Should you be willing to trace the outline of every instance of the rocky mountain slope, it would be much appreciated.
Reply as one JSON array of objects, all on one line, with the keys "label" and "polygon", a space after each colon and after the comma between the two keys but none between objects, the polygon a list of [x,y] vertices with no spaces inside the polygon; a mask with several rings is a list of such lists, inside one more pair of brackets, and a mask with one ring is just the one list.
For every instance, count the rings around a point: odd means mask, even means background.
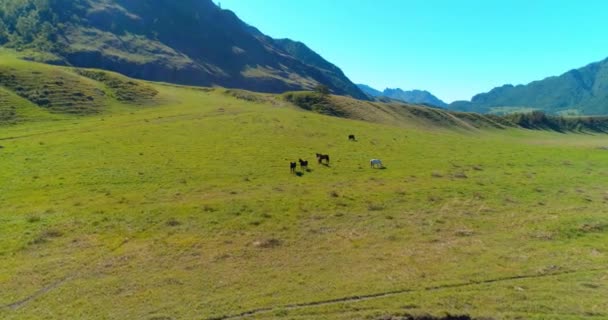
[{"label": "rocky mountain slope", "polygon": [[136,78],[182,84],[211,86],[215,85],[267,92],[279,92],[311,89],[320,83],[328,86],[333,93],[366,100],[366,95],[344,75],[339,68],[327,61],[303,44],[288,39],[274,40],[240,20],[233,12],[221,9],[210,0],[145,0],[139,1],[117,0],[6,0],[0,3],[0,44],[9,47],[44,52],[43,60],[81,67],[99,68],[118,72]]}]

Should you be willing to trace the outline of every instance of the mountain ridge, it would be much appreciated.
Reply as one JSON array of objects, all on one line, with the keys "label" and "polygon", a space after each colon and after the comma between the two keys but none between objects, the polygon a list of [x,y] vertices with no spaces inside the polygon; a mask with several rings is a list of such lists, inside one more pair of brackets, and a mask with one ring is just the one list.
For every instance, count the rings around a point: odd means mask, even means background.
[{"label": "mountain ridge", "polygon": [[356,84],[360,89],[369,96],[376,98],[380,98],[384,97],[405,102],[417,104],[426,104],[439,107],[446,107],[449,105],[443,101],[435,96],[431,93],[425,90],[410,90],[406,91],[399,88],[387,88],[383,91],[380,91],[369,86],[364,84]]},{"label": "mountain ridge", "polygon": [[534,109],[553,114],[571,114],[600,115],[608,113],[608,58],[597,62],[594,62],[577,69],[572,69],[557,76],[551,76],[525,84],[515,85],[507,84],[494,88],[488,92],[475,95],[470,101],[456,101],[449,105],[449,109],[464,111],[485,113],[511,109],[516,110],[527,110]]}]

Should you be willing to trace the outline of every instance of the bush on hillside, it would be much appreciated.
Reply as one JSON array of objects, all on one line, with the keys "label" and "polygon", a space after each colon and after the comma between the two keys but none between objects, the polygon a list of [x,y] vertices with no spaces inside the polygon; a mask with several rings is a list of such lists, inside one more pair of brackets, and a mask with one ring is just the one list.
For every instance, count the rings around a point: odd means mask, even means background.
[{"label": "bush on hillside", "polygon": [[318,84],[314,89],[315,90],[313,91],[322,96],[328,96],[330,93],[330,88],[327,86],[322,84]]},{"label": "bush on hillside", "polygon": [[334,105],[332,101],[331,96],[317,92],[302,91],[304,92],[289,92],[284,94],[283,97],[286,101],[291,103],[303,109],[315,112],[322,114],[340,117],[344,117],[347,115]]}]

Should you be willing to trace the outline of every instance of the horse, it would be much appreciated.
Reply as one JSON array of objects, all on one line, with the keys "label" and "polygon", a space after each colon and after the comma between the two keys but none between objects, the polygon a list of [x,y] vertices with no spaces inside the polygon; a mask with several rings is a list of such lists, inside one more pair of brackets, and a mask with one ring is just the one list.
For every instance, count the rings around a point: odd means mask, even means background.
[{"label": "horse", "polygon": [[299,159],[299,163],[302,170],[307,169],[308,167],[308,161],[306,160]]},{"label": "horse", "polygon": [[356,138],[354,134],[350,134],[348,137],[349,141],[356,141]]},{"label": "horse", "polygon": [[329,155],[326,155],[317,153],[316,155],[319,164],[322,164],[323,160],[326,160],[326,164],[329,164],[330,160],[330,159]]},{"label": "horse", "polygon": [[296,162],[290,162],[290,169],[291,173],[295,173],[297,164]]},{"label": "horse", "polygon": [[377,159],[374,159],[370,160],[370,167],[373,168],[382,168],[384,167],[381,160]]}]

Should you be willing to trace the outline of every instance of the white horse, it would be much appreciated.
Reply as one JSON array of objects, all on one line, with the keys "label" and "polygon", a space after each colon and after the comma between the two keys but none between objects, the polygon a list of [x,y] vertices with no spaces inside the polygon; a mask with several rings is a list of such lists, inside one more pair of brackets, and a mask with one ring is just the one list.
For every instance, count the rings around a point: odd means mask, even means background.
[{"label": "white horse", "polygon": [[370,160],[370,167],[373,168],[382,168],[384,167],[381,160],[377,159],[374,159]]}]

